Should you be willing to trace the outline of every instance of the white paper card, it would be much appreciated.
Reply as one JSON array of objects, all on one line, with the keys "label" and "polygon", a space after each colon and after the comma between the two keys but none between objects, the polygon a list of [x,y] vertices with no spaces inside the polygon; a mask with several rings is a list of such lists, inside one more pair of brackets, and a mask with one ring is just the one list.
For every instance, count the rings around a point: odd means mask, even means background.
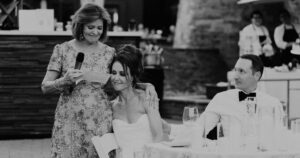
[{"label": "white paper card", "polygon": [[84,72],[82,77],[76,81],[76,85],[77,84],[82,81],[101,83],[103,84],[107,83],[108,80],[110,76],[109,74],[101,73],[91,71],[87,71],[85,72]]},{"label": "white paper card", "polygon": [[117,142],[113,133],[107,133],[100,137],[101,136],[96,136],[92,137],[92,141],[98,154],[101,158],[109,158],[109,157],[108,153],[113,150],[118,148],[118,146]]}]

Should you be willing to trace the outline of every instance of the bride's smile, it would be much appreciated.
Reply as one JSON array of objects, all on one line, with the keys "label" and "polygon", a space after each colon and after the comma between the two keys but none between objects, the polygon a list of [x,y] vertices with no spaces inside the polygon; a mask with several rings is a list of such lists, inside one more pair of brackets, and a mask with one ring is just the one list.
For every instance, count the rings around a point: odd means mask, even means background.
[{"label": "bride's smile", "polygon": [[131,86],[131,82],[132,78],[130,74],[129,68],[127,68],[127,72],[126,75],[123,66],[120,62],[115,62],[112,67],[112,75],[111,80],[112,78],[112,84],[115,90],[117,91],[121,91]]}]

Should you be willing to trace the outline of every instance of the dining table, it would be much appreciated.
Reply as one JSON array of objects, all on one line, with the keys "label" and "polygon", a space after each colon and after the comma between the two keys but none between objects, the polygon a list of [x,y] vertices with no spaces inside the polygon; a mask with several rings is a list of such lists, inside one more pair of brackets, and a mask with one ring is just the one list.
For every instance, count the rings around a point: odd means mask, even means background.
[{"label": "dining table", "polygon": [[298,150],[293,150],[273,151],[251,151],[253,152],[247,151],[207,151],[205,150],[182,146],[174,147],[167,145],[163,143],[152,143],[145,145],[145,146],[142,154],[137,154],[136,153],[135,158],[300,158],[300,151]]}]

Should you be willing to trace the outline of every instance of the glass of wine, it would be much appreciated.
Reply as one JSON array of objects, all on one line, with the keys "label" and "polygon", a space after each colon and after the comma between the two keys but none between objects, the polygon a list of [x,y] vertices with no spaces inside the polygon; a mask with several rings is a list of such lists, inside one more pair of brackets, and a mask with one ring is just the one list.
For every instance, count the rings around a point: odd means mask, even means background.
[{"label": "glass of wine", "polygon": [[194,125],[199,116],[199,112],[197,107],[195,106],[188,106],[184,107],[182,119],[183,120],[183,124],[186,126],[190,126]]}]

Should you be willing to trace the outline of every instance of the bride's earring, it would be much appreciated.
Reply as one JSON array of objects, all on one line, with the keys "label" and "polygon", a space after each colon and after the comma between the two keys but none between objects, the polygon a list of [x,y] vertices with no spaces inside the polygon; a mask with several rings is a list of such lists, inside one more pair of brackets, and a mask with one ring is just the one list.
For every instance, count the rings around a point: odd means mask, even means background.
[{"label": "bride's earring", "polygon": [[80,34],[80,40],[84,40],[84,38],[83,34]]}]

